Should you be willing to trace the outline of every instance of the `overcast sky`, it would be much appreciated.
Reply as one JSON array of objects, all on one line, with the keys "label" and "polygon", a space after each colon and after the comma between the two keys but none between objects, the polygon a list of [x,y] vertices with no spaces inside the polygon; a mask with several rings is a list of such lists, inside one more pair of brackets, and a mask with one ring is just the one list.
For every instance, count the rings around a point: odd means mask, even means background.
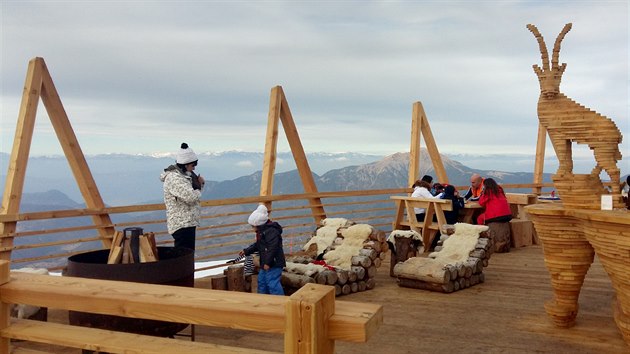
[{"label": "overcast sky", "polygon": [[[80,143],[85,154],[174,152],[184,140],[197,152],[236,150],[263,151],[270,91],[275,84],[283,87],[306,152],[355,152],[387,154],[409,150],[412,103],[422,101],[440,152],[452,154],[534,153],[538,126],[536,106],[540,90],[531,65],[541,64],[539,48],[533,35],[525,28],[528,23],[536,24],[550,47],[565,23],[574,23],[563,42],[559,61],[568,63],[560,90],[576,101],[613,119],[624,134],[622,172],[628,170],[630,131],[628,113],[628,1],[132,1],[1,1],[1,151],[10,153],[28,61],[35,56],[44,57]],[[31,154],[62,153],[43,107],[40,103]],[[284,133],[280,133],[279,150],[288,151]]]}]

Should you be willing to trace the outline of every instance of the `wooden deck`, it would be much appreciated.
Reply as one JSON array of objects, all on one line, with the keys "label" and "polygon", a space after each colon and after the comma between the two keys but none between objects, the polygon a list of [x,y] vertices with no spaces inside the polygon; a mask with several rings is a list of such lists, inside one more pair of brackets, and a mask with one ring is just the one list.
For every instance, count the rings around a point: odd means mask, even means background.
[{"label": "wooden deck", "polygon": [[[552,297],[549,275],[544,265],[541,246],[533,246],[516,249],[507,254],[494,254],[485,270],[486,282],[458,292],[447,294],[398,287],[394,278],[389,277],[389,264],[385,263],[379,268],[376,289],[342,297],[343,300],[380,303],[384,305],[384,323],[373,338],[362,344],[337,342],[336,351],[341,354],[386,353],[621,353],[630,353],[630,347],[623,340],[613,320],[611,304],[614,293],[609,279],[599,262],[595,261],[588,274],[581,295],[577,325],[569,330],[553,327],[544,310],[544,302]],[[215,343],[260,349],[282,351],[283,345],[282,337],[277,335],[196,326],[196,341],[211,340]],[[80,353],[73,349],[63,350],[20,341],[16,346],[62,353]],[[50,321],[67,321],[67,315],[60,311],[50,311]]]}]

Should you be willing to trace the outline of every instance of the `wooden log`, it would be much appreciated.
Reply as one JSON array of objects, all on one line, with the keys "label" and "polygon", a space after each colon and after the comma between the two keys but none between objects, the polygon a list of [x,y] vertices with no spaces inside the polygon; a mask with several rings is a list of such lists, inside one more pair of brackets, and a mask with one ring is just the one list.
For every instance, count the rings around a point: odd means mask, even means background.
[{"label": "wooden log", "polygon": [[479,282],[481,283],[485,282],[485,275],[484,273],[480,273],[479,276]]},{"label": "wooden log", "polygon": [[377,269],[378,268],[380,267],[382,263],[381,259],[377,257],[377,258],[373,260],[373,267],[374,265]]},{"label": "wooden log", "polygon": [[348,282],[355,282],[357,279],[357,275],[356,271],[352,270],[348,271]]},{"label": "wooden log", "polygon": [[401,264],[396,265],[394,272],[398,278],[406,278],[420,280],[432,283],[444,284],[451,280],[451,273],[449,269],[442,264],[432,259],[416,257],[409,261]]},{"label": "wooden log", "polygon": [[365,256],[373,260],[378,257],[378,253],[376,250],[369,248],[364,248],[360,250],[359,251],[359,255]]},{"label": "wooden log", "polygon": [[395,277],[393,270],[395,265],[400,262],[405,262],[408,258],[416,257],[417,253],[417,249],[413,246],[413,242],[412,238],[395,236],[394,240],[396,252],[391,252],[390,271],[390,276]]},{"label": "wooden log", "polygon": [[338,269],[336,270],[337,276],[337,281],[336,283],[340,285],[343,285],[348,282],[349,275],[347,270],[342,269]]},{"label": "wooden log", "polygon": [[244,264],[237,264],[233,265],[227,267],[226,272],[227,270],[227,284],[228,282],[227,290],[232,291],[245,292],[244,279]]},{"label": "wooden log", "polygon": [[388,252],[388,248],[387,244],[385,244],[386,249],[385,250],[381,250],[381,252],[379,254],[379,259],[384,260],[386,259]]},{"label": "wooden log", "polygon": [[354,293],[358,292],[358,282],[354,282],[352,283],[348,283],[350,284],[351,292]]},{"label": "wooden log", "polygon": [[316,282],[313,278],[303,275],[293,273],[283,272],[281,278],[281,285],[294,288],[300,288],[306,284]]},{"label": "wooden log", "polygon": [[332,270],[327,269],[325,270],[320,272],[319,274],[321,274],[325,277],[326,283],[325,281],[325,285],[334,285],[336,282],[337,284],[338,276],[336,272]]},{"label": "wooden log", "polygon": [[375,278],[369,278],[365,281],[366,283],[366,289],[369,290],[374,289],[376,284]]},{"label": "wooden log", "polygon": [[460,290],[464,289],[466,288],[465,284],[466,284],[465,278],[459,278],[458,283],[459,281],[459,286]]},{"label": "wooden log", "polygon": [[341,288],[341,290],[342,294],[347,295],[351,293],[351,288],[350,283],[345,283]]},{"label": "wooden log", "polygon": [[416,279],[398,278],[399,286],[420,289],[440,292],[449,293],[455,291],[453,282],[449,282],[442,284],[421,281]]},{"label": "wooden log", "polygon": [[463,263],[457,263],[456,265],[458,272],[458,278],[464,277],[466,271],[463,265]]},{"label": "wooden log", "polygon": [[469,255],[471,257],[479,258],[480,259],[487,258],[487,254],[485,250],[483,249],[476,249],[472,251],[471,251]]},{"label": "wooden log", "polygon": [[[357,281],[358,287],[358,291],[360,291],[361,292],[366,290],[367,289],[367,285],[366,281],[359,281],[358,283]],[[374,278],[369,278],[372,279]]]},{"label": "wooden log", "polygon": [[352,266],[351,269],[356,275],[356,280],[363,280],[365,277],[366,269],[360,266]]},{"label": "wooden log", "polygon": [[370,257],[359,255],[355,256],[351,256],[351,263],[353,266],[357,266],[368,267],[372,264],[372,261]]},{"label": "wooden log", "polygon": [[227,276],[225,275],[214,275],[210,277],[211,283],[211,288],[217,290],[227,290]]},{"label": "wooden log", "polygon": [[364,249],[370,249],[375,250],[378,254],[380,251],[382,246],[380,242],[373,240],[369,240],[364,243],[363,246]]},{"label": "wooden log", "polygon": [[335,296],[338,296],[342,294],[342,286],[338,284],[336,284],[334,285],[335,289]]},{"label": "wooden log", "polygon": [[377,269],[378,268],[374,265],[372,265],[366,268],[366,277],[368,278],[372,278],[376,275]]},{"label": "wooden log", "polygon": [[464,264],[463,267],[465,270],[464,278],[469,278],[472,276],[473,272],[473,268],[477,267],[476,266],[475,264]]},{"label": "wooden log", "polygon": [[381,230],[373,229],[369,237],[370,240],[374,240],[379,242],[383,242],[386,240],[386,236],[385,232]]},{"label": "wooden log", "polygon": [[450,265],[446,265],[445,268],[449,273],[449,280],[454,279],[458,277],[458,272],[457,268],[453,265],[449,264]]},{"label": "wooden log", "polygon": [[460,289],[460,284],[458,280],[455,280],[452,282],[453,286],[453,291],[459,291]]},{"label": "wooden log", "polygon": [[470,279],[470,282],[471,286],[478,284],[480,282],[479,279],[479,275],[477,274],[473,274]]},{"label": "wooden log", "polygon": [[[382,242],[381,245],[381,250],[380,248],[381,254],[383,253],[387,253],[389,250],[389,244],[386,242]],[[382,259],[384,259],[383,257]]]},{"label": "wooden log", "polygon": [[[315,280],[315,281],[317,284],[326,285],[327,283],[327,278],[323,271],[322,271],[310,276]],[[310,275],[303,274],[302,275],[308,276]],[[300,273],[295,273],[298,274]]]}]

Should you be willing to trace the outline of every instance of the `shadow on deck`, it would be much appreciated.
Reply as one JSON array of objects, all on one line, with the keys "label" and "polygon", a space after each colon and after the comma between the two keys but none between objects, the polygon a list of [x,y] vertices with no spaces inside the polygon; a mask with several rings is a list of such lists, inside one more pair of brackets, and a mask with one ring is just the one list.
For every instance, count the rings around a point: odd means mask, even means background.
[{"label": "shadow on deck", "polygon": [[[576,327],[564,329],[554,327],[544,311],[544,302],[553,297],[548,273],[544,265],[542,249],[539,245],[516,249],[507,254],[494,254],[484,272],[486,276],[486,282],[458,292],[447,294],[398,287],[394,278],[389,277],[389,264],[383,264],[378,271],[376,289],[344,296],[342,300],[380,303],[384,305],[384,322],[375,335],[366,343],[336,343],[336,352],[341,354],[386,353],[568,353],[629,353],[630,348],[624,341],[614,321],[611,306],[614,295],[610,280],[597,259],[590,269],[581,292]],[[196,326],[196,340],[260,349],[282,351],[283,339],[278,335]],[[65,313],[51,311],[51,321],[63,321]],[[67,349],[56,353],[76,353],[81,351]],[[15,343],[21,347],[31,347],[29,343]]]}]

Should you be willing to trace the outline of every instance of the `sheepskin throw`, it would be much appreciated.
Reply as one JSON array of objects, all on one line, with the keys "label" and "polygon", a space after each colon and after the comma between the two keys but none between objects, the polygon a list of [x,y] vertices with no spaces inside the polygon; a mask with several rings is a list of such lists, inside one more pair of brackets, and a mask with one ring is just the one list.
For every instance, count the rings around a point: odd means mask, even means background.
[{"label": "sheepskin throw", "polygon": [[363,247],[364,242],[368,239],[373,230],[372,226],[365,224],[357,224],[341,231],[343,238],[343,243],[323,256],[327,263],[343,269],[350,270],[352,265],[351,260],[352,256],[356,255]]},{"label": "sheepskin throw", "polygon": [[303,247],[303,250],[307,251],[312,243],[317,245],[317,254],[324,252],[327,248],[331,246],[338,235],[337,233],[338,227],[336,226],[323,226],[316,230],[316,235],[311,238]]},{"label": "sheepskin throw", "polygon": [[330,226],[338,228],[344,227],[345,228],[349,227],[355,224],[354,222],[344,218],[326,218],[321,221],[321,226]]},{"label": "sheepskin throw", "polygon": [[479,238],[479,233],[488,230],[488,226],[480,225],[474,225],[463,223],[457,223],[455,226],[455,233],[450,236],[444,242],[442,251],[433,253],[430,257],[435,254],[435,260],[443,264],[454,264],[459,262],[463,262],[467,260],[471,251],[474,250]]}]

